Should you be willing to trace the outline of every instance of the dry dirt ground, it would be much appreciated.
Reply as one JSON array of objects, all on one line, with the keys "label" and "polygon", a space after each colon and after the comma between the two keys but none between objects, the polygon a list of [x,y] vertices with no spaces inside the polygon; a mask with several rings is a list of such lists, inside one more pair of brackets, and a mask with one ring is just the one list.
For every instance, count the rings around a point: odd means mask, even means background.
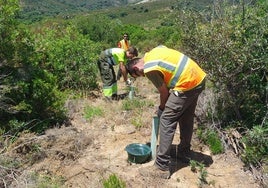
[{"label": "dry dirt ground", "polygon": [[[79,99],[68,102],[69,113],[71,118],[71,125],[48,130],[45,135],[37,136],[30,134],[21,137],[9,150],[9,155],[16,155],[24,160],[24,171],[16,179],[10,187],[36,187],[35,182],[29,180],[29,175],[33,172],[54,176],[63,177],[65,182],[63,187],[84,188],[99,188],[103,187],[103,180],[108,179],[111,174],[114,174],[126,183],[126,187],[131,188],[190,188],[205,187],[228,188],[256,188],[260,187],[249,171],[244,171],[243,164],[232,151],[226,149],[226,153],[218,155],[212,155],[207,146],[201,143],[195,133],[192,142],[193,156],[196,161],[201,162],[205,165],[204,169],[207,174],[206,180],[209,184],[200,185],[200,171],[193,172],[190,166],[172,158],[172,168],[174,172],[169,180],[159,179],[141,176],[138,170],[143,167],[153,165],[153,160],[143,164],[134,164],[127,161],[128,157],[124,147],[131,143],[150,143],[151,133],[152,118],[158,105],[158,94],[152,85],[144,78],[140,78],[133,84],[136,88],[136,95],[133,99],[138,99],[146,101],[152,101],[152,105],[145,109],[134,112],[124,110],[123,104],[126,99],[112,102],[107,102],[101,97],[100,93],[96,93],[85,99]],[[91,120],[85,119],[84,109],[88,106],[94,106],[103,109],[104,115],[100,117],[95,117]],[[179,133],[177,130],[174,140],[174,145],[179,143]],[[125,90],[121,79],[119,90],[123,94]],[[143,126],[138,128],[132,124],[137,121]],[[39,149],[33,154],[32,146],[36,146]],[[195,129],[199,125],[195,124]]]}]

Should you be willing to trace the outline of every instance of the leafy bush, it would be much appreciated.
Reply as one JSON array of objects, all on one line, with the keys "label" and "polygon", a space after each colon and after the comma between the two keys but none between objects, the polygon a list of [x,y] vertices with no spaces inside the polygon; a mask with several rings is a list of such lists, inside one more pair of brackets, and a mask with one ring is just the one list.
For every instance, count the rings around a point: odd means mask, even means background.
[{"label": "leafy bush", "polygon": [[[5,38],[4,40],[0,40],[0,46],[8,46],[10,49],[1,49],[0,54],[0,105],[1,103],[0,112],[1,119],[0,128],[3,132],[16,133],[25,129],[34,130],[41,132],[46,128],[58,122],[62,122],[65,118],[65,114],[63,106],[64,94],[59,91],[57,86],[55,77],[50,73],[40,67],[37,62],[41,61],[36,52],[36,47],[31,34],[26,28],[20,27],[19,23],[15,20],[16,11],[18,11],[18,1],[5,1],[1,3],[1,32],[0,36]],[[2,15],[4,16],[2,20]]]},{"label": "leafy bush", "polygon": [[206,130],[199,128],[197,132],[198,136],[204,143],[208,145],[212,154],[218,154],[224,152],[224,150],[223,145],[219,136],[217,133],[217,132],[207,129],[209,130]]},{"label": "leafy bush", "polygon": [[[268,47],[268,20],[266,11],[268,4],[263,1],[258,1],[252,6],[249,4],[239,3],[235,6],[228,5],[225,0],[224,2],[217,2],[211,12],[204,12],[200,13],[189,12],[185,15],[181,15],[188,24],[184,25],[182,41],[184,51],[196,60],[205,69],[208,74],[208,79],[213,83],[213,87],[217,97],[215,104],[215,113],[213,117],[207,117],[213,124],[217,121],[217,129],[223,129],[232,126],[243,134],[245,129],[247,133],[244,138],[246,145],[246,149],[243,155],[244,160],[247,164],[251,163],[255,165],[267,156],[267,145],[262,143],[268,143],[264,133],[267,133],[267,123],[261,123],[266,120],[267,112],[267,69],[268,53],[266,52]],[[257,128],[253,125],[262,125],[262,127]]]},{"label": "leafy bush", "polygon": [[197,60],[208,74],[208,79],[211,80],[220,96],[217,103],[217,119],[222,123],[220,124],[226,126],[233,121],[242,121],[245,128],[251,128],[253,124],[260,124],[266,112],[265,99],[265,94],[267,67],[266,62],[268,58],[266,51],[268,44],[267,38],[268,34],[268,21],[267,16],[262,13],[264,11],[261,6],[252,7],[248,6],[244,7],[247,11],[240,14],[240,6],[224,6],[224,4],[215,5],[219,9],[213,9],[214,13],[212,16],[208,14],[199,14],[189,13],[189,17],[183,18],[188,22],[183,29],[183,39],[184,49],[187,54]]},{"label": "leafy bush", "polygon": [[[19,10],[18,0],[13,0],[11,1],[0,1],[0,26],[1,24],[0,31],[0,62],[1,64],[11,60],[14,56],[15,50],[15,43],[14,43],[18,34],[18,30],[16,20],[15,22],[15,17]],[[2,77],[2,73],[1,75],[0,79]]]},{"label": "leafy bush", "polygon": [[87,16],[79,17],[73,20],[72,24],[76,27],[80,34],[84,35],[87,38],[96,43],[101,43],[103,48],[105,48],[116,47],[119,39],[121,40],[123,35],[124,29],[122,25],[122,23],[117,20],[113,20],[108,18],[107,16],[99,15],[92,15],[88,17]]},{"label": "leafy bush", "polygon": [[250,130],[247,133],[243,138],[243,140],[247,147],[246,148],[242,155],[242,160],[247,164],[253,164],[256,166],[260,166],[265,163],[267,166],[268,162],[268,128],[267,121],[265,126],[255,126]]},{"label": "leafy bush", "polygon": [[77,90],[81,90],[86,91],[90,89],[94,89],[98,87],[96,78],[97,78],[98,71],[96,63],[97,58],[100,51],[100,47],[98,43],[94,43],[85,36],[80,34],[74,27],[70,26],[66,28],[61,28],[61,30],[54,29],[50,30],[46,30],[46,34],[42,35],[37,35],[39,48],[43,50],[40,55],[46,60],[42,66],[56,77],[60,89],[64,90],[68,89]]}]

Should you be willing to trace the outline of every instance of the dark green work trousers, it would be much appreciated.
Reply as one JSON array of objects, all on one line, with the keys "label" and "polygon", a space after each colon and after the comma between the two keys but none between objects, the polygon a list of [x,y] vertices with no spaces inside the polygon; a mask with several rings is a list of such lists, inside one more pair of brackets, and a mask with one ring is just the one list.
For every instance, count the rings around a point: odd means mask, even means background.
[{"label": "dark green work trousers", "polygon": [[112,97],[112,95],[116,95],[117,93],[117,82],[115,72],[113,66],[114,65],[109,64],[106,57],[105,57],[98,59],[98,66],[100,73],[101,79],[103,83],[103,92],[104,96],[108,97]]},{"label": "dark green work trousers", "polygon": [[177,125],[179,122],[180,134],[180,145],[181,149],[184,148],[190,148],[193,131],[194,118],[194,114],[199,94],[201,93],[205,86],[205,80],[200,85],[193,89],[189,91],[185,92],[172,91],[166,103],[165,108],[160,118],[160,122],[159,129],[160,129],[159,136],[159,145],[156,159],[155,163],[160,169],[165,170],[169,170],[170,158],[170,150],[173,140]]},{"label": "dark green work trousers", "polygon": [[115,83],[116,81],[116,77],[115,72],[113,66],[108,63],[106,59],[101,59],[99,60],[98,61],[98,66],[100,73],[102,81],[104,85],[105,86],[109,86]]}]

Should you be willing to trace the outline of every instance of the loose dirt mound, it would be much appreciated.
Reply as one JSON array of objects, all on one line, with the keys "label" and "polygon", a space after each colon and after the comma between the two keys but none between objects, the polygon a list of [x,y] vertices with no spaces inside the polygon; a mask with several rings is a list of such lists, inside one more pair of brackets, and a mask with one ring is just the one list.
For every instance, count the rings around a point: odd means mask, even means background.
[{"label": "loose dirt mound", "polygon": [[[176,160],[175,154],[172,159],[172,168],[174,172],[169,180],[165,180],[145,177],[140,176],[138,170],[143,167],[153,165],[153,161],[143,164],[132,164],[127,161],[128,156],[124,148],[131,143],[150,143],[152,119],[154,112],[158,105],[159,96],[151,84],[145,79],[141,78],[135,82],[137,98],[148,101],[152,101],[152,105],[145,109],[135,112],[123,110],[123,100],[108,102],[105,101],[97,94],[92,98],[70,101],[68,105],[72,119],[71,126],[52,129],[42,136],[26,135],[19,140],[9,151],[10,155],[16,155],[23,159],[25,165],[23,173],[13,183],[12,187],[34,187],[34,183],[27,180],[31,172],[35,172],[59,176],[62,176],[65,180],[64,187],[86,188],[90,187],[99,188],[103,187],[103,180],[108,179],[111,174],[114,174],[126,183],[126,187],[148,187],[193,188],[197,187],[238,188],[255,188],[259,187],[249,171],[244,171],[242,162],[231,152],[227,150],[224,154],[212,156],[208,148],[199,141],[194,134],[192,145],[194,159],[204,165],[203,174],[200,171],[193,172],[190,166]],[[89,121],[84,117],[84,108],[88,106],[94,106],[102,108],[105,115],[101,117],[96,117]],[[174,140],[174,146],[179,143],[179,132],[176,133]],[[204,173],[208,173],[205,179],[208,184],[201,180]],[[118,89],[123,93],[124,87],[122,84]],[[138,123],[144,125],[139,127],[132,125]],[[38,152],[31,151],[34,145]]]}]

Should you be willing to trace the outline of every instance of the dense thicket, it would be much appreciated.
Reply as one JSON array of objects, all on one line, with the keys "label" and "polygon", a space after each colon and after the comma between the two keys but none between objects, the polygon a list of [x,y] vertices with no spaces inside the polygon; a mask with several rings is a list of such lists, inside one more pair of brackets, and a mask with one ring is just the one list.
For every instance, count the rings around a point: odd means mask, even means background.
[{"label": "dense thicket", "polygon": [[35,45],[33,35],[17,23],[15,18],[16,14],[19,9],[17,0],[15,0],[13,1],[1,1],[0,16],[1,23],[0,38],[1,36],[0,44],[1,48],[0,55],[0,102],[1,132],[15,134],[28,129],[38,131],[43,130],[50,125],[60,122],[64,119],[64,110],[62,106],[64,103],[64,99],[58,89],[56,78],[53,73],[46,70],[39,66],[40,61],[38,54],[38,50]]},{"label": "dense thicket", "polygon": [[[207,118],[210,119],[211,125],[221,130],[232,129],[238,130],[241,134],[245,135],[244,139],[247,144],[243,159],[248,163],[256,163],[267,161],[268,143],[267,97],[268,43],[268,26],[267,3],[261,1],[252,5],[240,4],[236,6],[227,6],[222,3],[214,3],[214,7],[212,12],[191,12],[188,14],[179,15],[185,20],[191,21],[183,27],[183,32],[182,43],[186,52],[199,61],[209,74],[209,79],[213,85],[211,88],[216,96],[216,103],[212,102]],[[258,139],[259,144],[255,144]]]},{"label": "dense thicket", "polygon": [[[68,96],[66,92],[87,92],[94,89],[98,89],[98,73],[95,62],[101,50],[107,48],[116,46],[116,42],[122,37],[123,32],[129,32],[132,43],[138,48],[141,54],[160,44],[178,49],[195,59],[208,73],[208,86],[214,93],[213,103],[209,104],[204,121],[206,125],[222,131],[231,128],[238,130],[244,137],[247,147],[243,154],[245,162],[257,165],[267,162],[268,149],[267,134],[268,130],[267,115],[267,80],[268,20],[266,11],[268,7],[266,1],[255,1],[254,5],[241,3],[232,6],[218,1],[213,1],[213,6],[207,8],[203,11],[188,8],[187,4],[172,4],[169,14],[160,15],[157,19],[153,19],[151,25],[148,21],[146,26],[122,22],[120,17],[100,14],[94,15],[77,16],[71,19],[63,20],[56,18],[41,22],[36,25],[30,25],[30,31],[17,22],[16,16],[19,9],[17,0],[1,1],[0,13],[0,104],[1,132],[14,134],[24,130],[42,131],[46,128],[58,123],[62,124],[66,119],[64,112],[64,101]],[[151,10],[139,5],[140,13],[135,7],[131,8],[142,16],[149,15]],[[121,18],[129,21],[132,15],[124,14]]]}]

